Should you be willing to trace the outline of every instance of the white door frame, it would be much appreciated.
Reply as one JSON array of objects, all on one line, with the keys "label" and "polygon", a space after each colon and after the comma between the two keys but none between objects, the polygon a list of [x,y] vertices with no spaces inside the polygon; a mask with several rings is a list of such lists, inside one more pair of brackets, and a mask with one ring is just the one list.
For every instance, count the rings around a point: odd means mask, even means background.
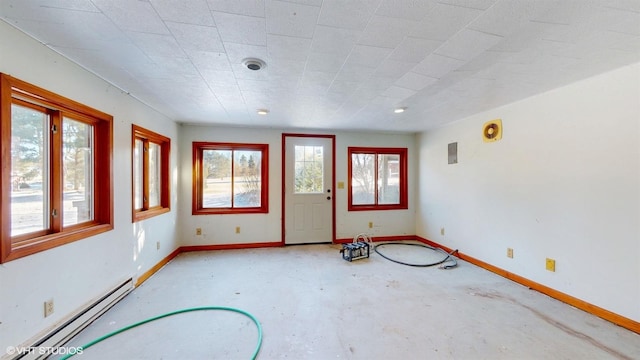
[{"label": "white door frame", "polygon": [[286,232],[286,210],[285,201],[286,193],[285,189],[286,167],[286,142],[287,138],[292,137],[323,138],[327,138],[331,140],[331,164],[331,194],[331,243],[335,243],[336,235],[336,210],[335,212],[336,204],[335,189],[336,177],[335,170],[336,166],[335,135],[323,134],[310,134],[288,133],[282,133],[282,158],[281,162],[282,172],[281,182],[282,186],[281,191],[282,197],[281,202],[282,206],[281,225],[281,244],[285,246]]}]

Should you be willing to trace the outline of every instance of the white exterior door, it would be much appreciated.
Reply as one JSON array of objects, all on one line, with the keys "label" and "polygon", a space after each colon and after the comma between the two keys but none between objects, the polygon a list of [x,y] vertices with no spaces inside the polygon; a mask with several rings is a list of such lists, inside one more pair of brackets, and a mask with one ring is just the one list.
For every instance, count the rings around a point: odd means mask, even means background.
[{"label": "white exterior door", "polygon": [[323,243],[332,242],[333,232],[333,147],[334,138],[322,137],[285,135],[285,173],[284,214],[285,244]]}]

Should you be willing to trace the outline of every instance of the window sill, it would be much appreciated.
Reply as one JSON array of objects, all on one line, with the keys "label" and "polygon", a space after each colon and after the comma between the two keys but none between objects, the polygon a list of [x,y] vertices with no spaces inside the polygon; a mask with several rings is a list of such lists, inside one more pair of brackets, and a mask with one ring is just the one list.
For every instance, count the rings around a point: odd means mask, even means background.
[{"label": "window sill", "polygon": [[405,205],[352,205],[348,207],[348,211],[376,211],[397,210],[407,210],[409,206]]},{"label": "window sill", "polygon": [[251,214],[268,213],[268,209],[257,208],[239,209],[231,209],[225,208],[227,209],[198,209],[193,211],[191,215],[211,215],[232,214]]},{"label": "window sill", "polygon": [[166,207],[156,207],[158,208],[153,208],[148,210],[142,211],[134,211],[133,216],[133,223],[147,219],[166,213],[170,212],[170,208]]}]

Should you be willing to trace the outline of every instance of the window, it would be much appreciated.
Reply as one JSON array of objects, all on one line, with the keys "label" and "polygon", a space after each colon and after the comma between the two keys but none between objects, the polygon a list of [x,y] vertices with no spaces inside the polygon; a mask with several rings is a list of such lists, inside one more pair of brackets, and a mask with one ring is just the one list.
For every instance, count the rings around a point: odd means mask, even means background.
[{"label": "window", "polygon": [[113,226],[112,173],[112,117],[99,111],[4,74],[0,74],[0,118],[1,160],[3,169],[0,180],[2,194],[1,198],[0,217],[3,225],[0,234],[0,262],[5,262],[111,230]]},{"label": "window", "polygon": [[193,214],[264,213],[268,212],[268,144],[242,144],[194,142],[193,147],[194,176],[193,183]]},{"label": "window", "polygon": [[407,182],[407,148],[371,148],[349,147],[348,152],[349,191],[348,198],[350,211],[366,210],[408,209]]},{"label": "window", "polygon": [[133,124],[132,129],[133,199],[133,222],[152,217],[170,211],[169,157],[170,151],[170,139],[166,137]]}]

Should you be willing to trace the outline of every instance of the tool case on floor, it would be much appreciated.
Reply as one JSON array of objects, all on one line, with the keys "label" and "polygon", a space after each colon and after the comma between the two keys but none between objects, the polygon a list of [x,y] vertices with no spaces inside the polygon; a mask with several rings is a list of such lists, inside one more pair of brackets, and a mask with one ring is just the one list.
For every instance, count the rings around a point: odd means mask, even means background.
[{"label": "tool case on floor", "polygon": [[351,243],[341,245],[344,247],[340,250],[343,259],[349,261],[356,260],[364,258],[369,258],[369,253],[370,247],[368,243],[364,242],[357,242]]}]

